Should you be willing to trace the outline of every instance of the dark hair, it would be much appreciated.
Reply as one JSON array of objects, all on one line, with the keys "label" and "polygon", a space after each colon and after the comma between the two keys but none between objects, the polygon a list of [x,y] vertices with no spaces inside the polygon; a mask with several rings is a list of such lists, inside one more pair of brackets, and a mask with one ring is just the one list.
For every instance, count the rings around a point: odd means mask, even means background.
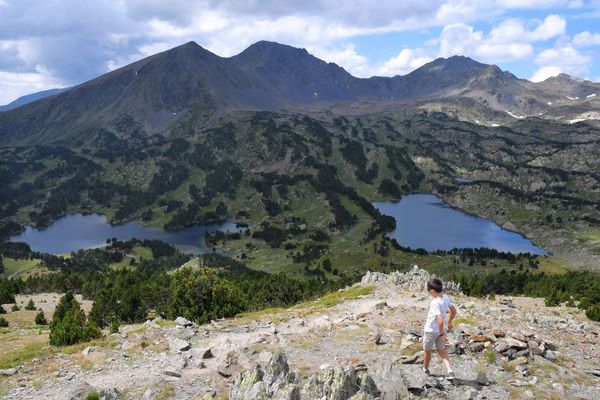
[{"label": "dark hair", "polygon": [[432,278],[427,284],[427,290],[433,290],[437,292],[437,293],[441,293],[443,290],[443,284],[441,280],[437,278]]}]

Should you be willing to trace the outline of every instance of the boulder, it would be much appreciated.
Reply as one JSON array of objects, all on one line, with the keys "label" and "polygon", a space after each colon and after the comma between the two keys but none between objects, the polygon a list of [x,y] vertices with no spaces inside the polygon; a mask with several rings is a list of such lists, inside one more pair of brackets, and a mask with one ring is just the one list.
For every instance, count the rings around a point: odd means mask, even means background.
[{"label": "boulder", "polygon": [[7,376],[5,377],[16,375],[22,367],[22,366],[19,365],[19,366],[12,368],[4,369],[0,370],[0,376]]},{"label": "boulder", "polygon": [[510,348],[521,349],[526,349],[527,347],[527,343],[523,341],[509,337],[504,339],[504,340]]},{"label": "boulder", "polygon": [[488,386],[490,383],[488,378],[485,372],[479,372],[477,375],[476,380],[479,385],[484,386]]},{"label": "boulder", "polygon": [[370,344],[378,345],[383,344],[382,339],[381,341],[382,335],[380,332],[374,332],[368,337],[367,342]]},{"label": "boulder", "polygon": [[470,337],[476,336],[481,334],[482,333],[480,329],[471,325],[463,323],[462,323],[458,325],[457,329],[460,333],[461,332]]},{"label": "boulder", "polygon": [[351,366],[344,368],[338,365],[334,366],[324,366],[321,373],[310,376],[301,387],[295,373],[290,372],[285,352],[274,353],[264,371],[259,363],[249,370],[237,375],[230,393],[230,400],[272,399],[283,400],[318,399],[339,400],[356,399],[373,399],[380,394],[375,382],[370,376],[363,372],[358,372]]},{"label": "boulder", "polygon": [[511,337],[521,342],[527,342],[527,340],[526,336],[518,332],[512,332],[511,335]]},{"label": "boulder", "polygon": [[373,375],[373,379],[378,389],[381,393],[381,400],[397,400],[409,398],[409,393],[404,381],[401,369],[395,364],[388,364],[376,370]]},{"label": "boulder", "polygon": [[102,389],[98,391],[98,396],[100,400],[116,400],[120,398],[121,398],[121,392],[119,391],[115,388],[108,388],[106,389]]},{"label": "boulder", "polygon": [[87,356],[95,350],[97,348],[94,346],[88,346],[82,351],[82,355],[85,356]]},{"label": "boulder", "polygon": [[169,338],[168,343],[169,341],[169,348],[172,352],[173,351],[181,352],[189,350],[191,347],[190,343],[185,340],[177,338]]},{"label": "boulder", "polygon": [[485,349],[485,343],[481,342],[473,342],[475,343],[471,343],[468,345],[468,349],[473,352],[479,352]]},{"label": "boulder", "polygon": [[186,328],[195,326],[195,323],[186,319],[186,318],[180,316],[176,318],[175,322],[177,326]]},{"label": "boulder", "polygon": [[434,378],[426,375],[423,371],[421,365],[410,365],[402,370],[403,381],[408,391],[414,394],[420,394],[429,387],[433,387],[437,385],[434,381]]},{"label": "boulder", "polygon": [[190,351],[194,354],[194,357],[197,357],[201,359],[207,359],[214,358],[214,355],[212,351],[212,348],[208,347],[203,347],[205,348],[194,348]]},{"label": "boulder", "polygon": [[497,338],[504,338],[506,336],[504,331],[500,329],[494,329],[492,332],[493,335]]}]

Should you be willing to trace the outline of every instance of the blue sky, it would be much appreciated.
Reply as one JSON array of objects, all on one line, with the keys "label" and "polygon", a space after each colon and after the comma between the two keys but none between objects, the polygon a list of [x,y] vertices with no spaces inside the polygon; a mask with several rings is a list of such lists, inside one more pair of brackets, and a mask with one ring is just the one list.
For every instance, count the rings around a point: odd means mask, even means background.
[{"label": "blue sky", "polygon": [[22,95],[50,88],[71,86],[144,57],[192,40],[221,56],[232,56],[258,40],[270,40],[305,48],[319,58],[339,64],[356,76],[365,77],[376,75],[390,76],[407,73],[436,58],[459,54],[471,57],[481,62],[496,64],[522,78],[538,81],[562,72],[600,82],[600,0],[430,0],[421,2],[397,0],[366,1],[276,0],[0,0],[0,104],[7,103]]}]

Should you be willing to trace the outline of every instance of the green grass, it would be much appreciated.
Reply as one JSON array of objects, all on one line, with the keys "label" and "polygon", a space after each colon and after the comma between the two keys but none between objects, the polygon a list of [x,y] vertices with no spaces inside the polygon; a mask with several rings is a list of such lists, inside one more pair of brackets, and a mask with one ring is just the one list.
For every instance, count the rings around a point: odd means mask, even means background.
[{"label": "green grass", "polygon": [[115,269],[128,269],[132,267],[130,263],[133,258],[138,262],[142,259],[149,260],[153,259],[152,250],[149,248],[141,246],[135,246],[130,253],[125,256],[122,261],[115,263],[110,264],[110,268]]},{"label": "green grass", "polygon": [[466,317],[459,317],[453,320],[453,322],[454,326],[458,326],[460,324],[465,324],[469,325],[476,326],[478,325],[476,320],[474,318]]},{"label": "green grass", "polygon": [[496,351],[489,349],[483,353],[488,364],[495,364],[497,359],[497,355]]},{"label": "green grass", "polygon": [[4,351],[0,354],[0,369],[10,368],[28,363],[35,358],[39,358],[48,357],[58,353],[71,354],[79,353],[88,346],[103,346],[106,342],[102,339],[95,340],[88,342],[84,342],[70,346],[58,347],[50,346],[46,335],[41,337],[37,336],[29,341],[31,342],[18,346],[12,346],[15,348]]},{"label": "green grass", "polygon": [[18,365],[24,364],[30,361],[34,358],[40,358],[49,354],[51,348],[47,341],[39,342],[31,343],[15,349],[3,352],[0,356],[0,369],[12,368]]},{"label": "green grass", "polygon": [[2,277],[15,278],[26,273],[31,272],[41,267],[39,259],[27,260],[23,259],[3,258],[3,261],[5,268],[4,272],[2,273]]},{"label": "green grass", "polygon": [[161,321],[156,321],[157,325],[162,326],[160,327],[164,327],[175,326],[176,325],[175,321],[165,320],[159,320]]},{"label": "green grass", "polygon": [[355,286],[350,288],[341,290],[331,293],[327,294],[314,302],[318,305],[325,307],[331,307],[347,301],[354,300],[367,295],[371,294],[375,290],[375,286]]}]

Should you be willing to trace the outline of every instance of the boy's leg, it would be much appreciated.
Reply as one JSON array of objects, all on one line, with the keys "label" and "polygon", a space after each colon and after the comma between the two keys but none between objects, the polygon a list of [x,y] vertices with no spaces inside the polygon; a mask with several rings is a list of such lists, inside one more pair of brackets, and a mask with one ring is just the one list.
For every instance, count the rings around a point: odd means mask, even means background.
[{"label": "boy's leg", "polygon": [[443,362],[446,367],[447,371],[450,372],[452,371],[451,363],[447,352],[446,349],[442,348],[438,348],[438,352],[443,361]]},{"label": "boy's leg", "polygon": [[432,356],[432,351],[430,350],[425,350],[424,353],[423,364],[423,368],[427,370],[429,367]]}]

